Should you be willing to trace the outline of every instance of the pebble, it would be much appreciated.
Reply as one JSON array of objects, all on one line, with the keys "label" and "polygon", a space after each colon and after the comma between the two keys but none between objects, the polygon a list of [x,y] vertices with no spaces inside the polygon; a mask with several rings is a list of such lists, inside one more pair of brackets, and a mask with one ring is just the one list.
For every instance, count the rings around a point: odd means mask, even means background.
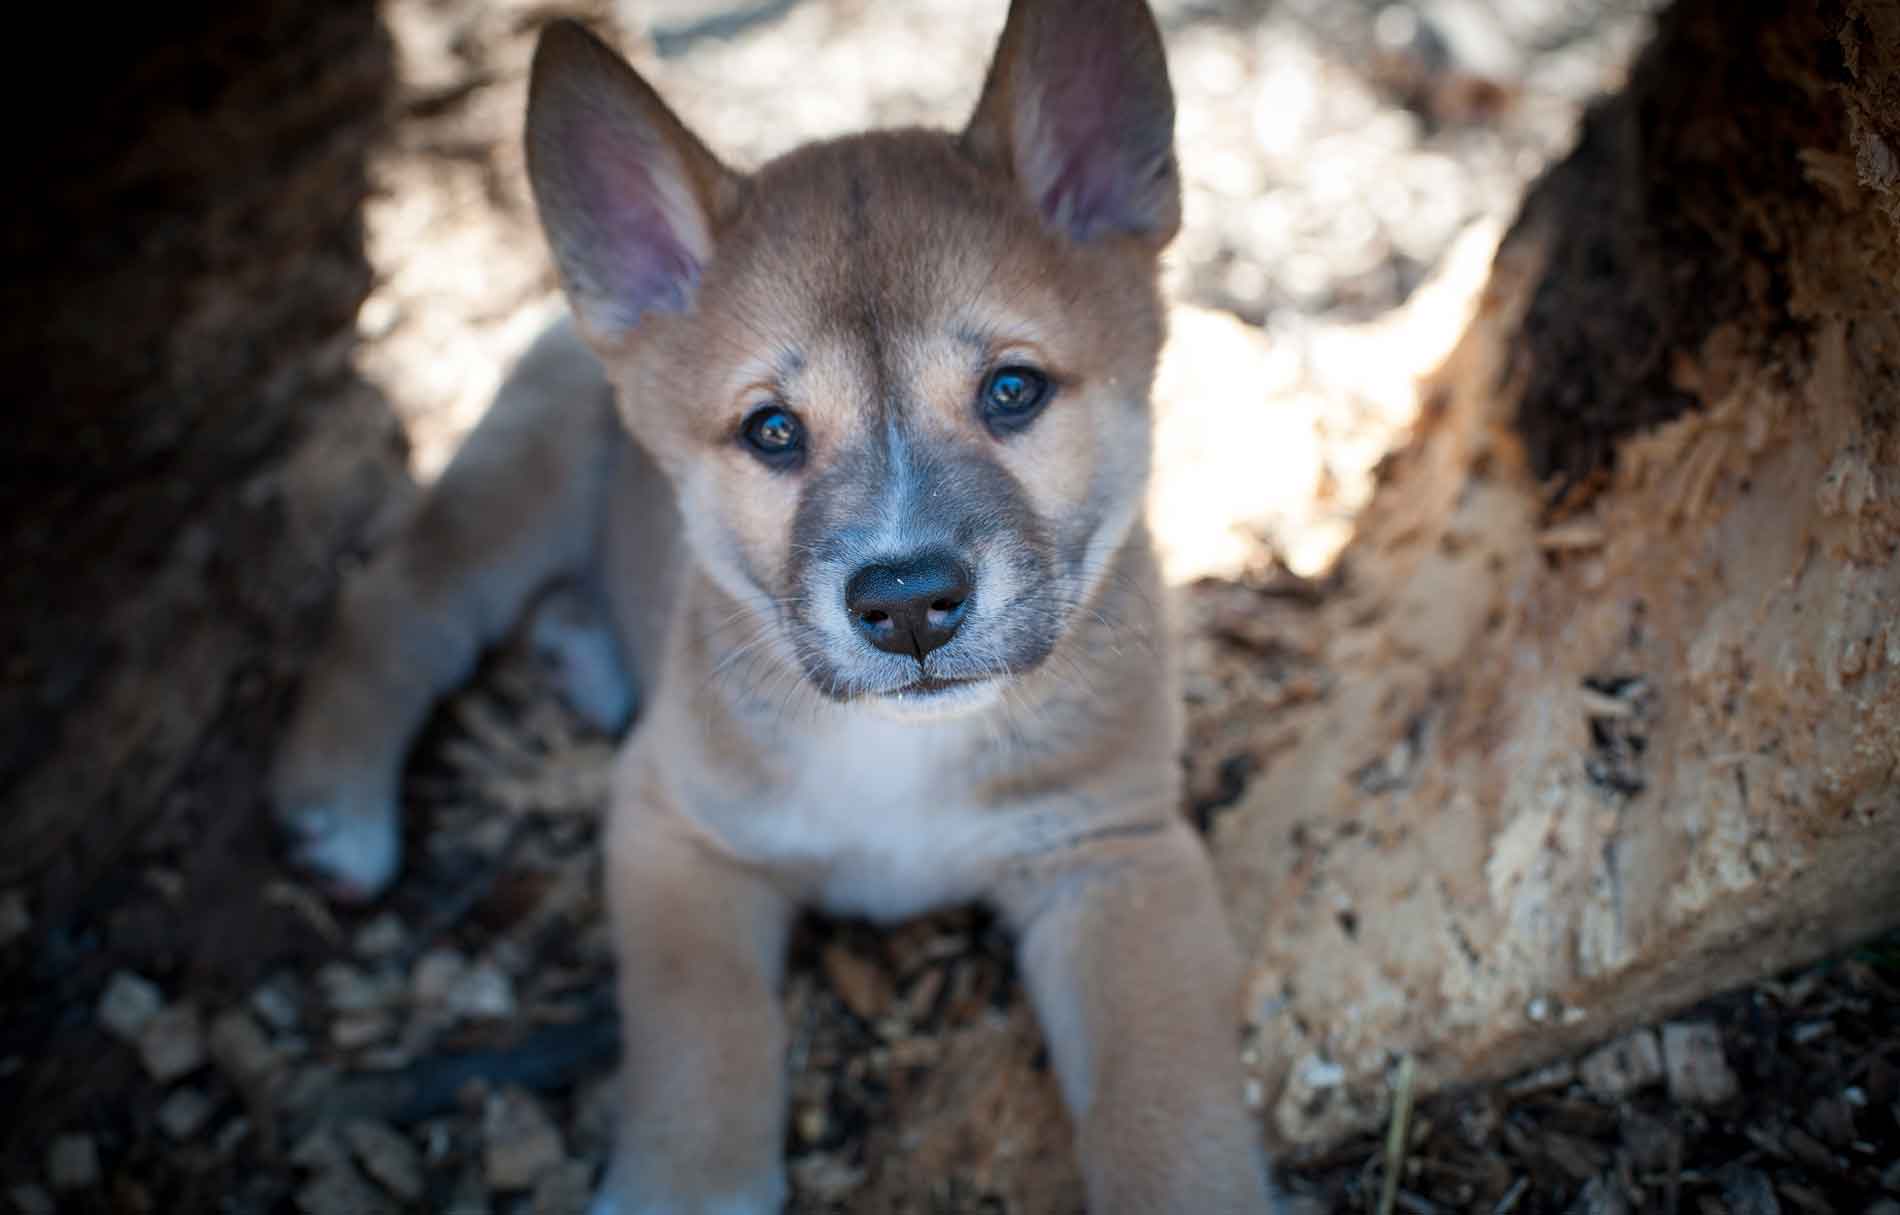
[{"label": "pebble", "polygon": [[236,1084],[246,1087],[269,1077],[281,1065],[278,1052],[251,1016],[239,1009],[230,1009],[215,1019],[210,1029],[208,1042],[211,1059]]},{"label": "pebble", "polygon": [[490,1096],[483,1111],[484,1174],[490,1189],[524,1190],[533,1186],[539,1179],[564,1162],[565,1154],[560,1132],[530,1094],[512,1086]]},{"label": "pebble", "polygon": [[393,1195],[412,1203],[423,1196],[425,1181],[419,1154],[408,1138],[386,1125],[368,1121],[358,1121],[345,1126],[343,1133],[363,1170]]},{"label": "pebble", "polygon": [[83,1133],[62,1134],[53,1140],[48,1149],[46,1167],[49,1182],[55,1191],[67,1192],[91,1188],[99,1183],[101,1173],[96,1144],[91,1136]]},{"label": "pebble", "polygon": [[166,1008],[150,1021],[139,1035],[138,1042],[141,1060],[148,1074],[160,1084],[167,1084],[194,1071],[205,1063],[207,1055],[201,1017],[195,1004],[181,1004]]},{"label": "pebble", "polygon": [[156,1113],[156,1121],[161,1130],[174,1141],[184,1141],[196,1135],[208,1121],[215,1107],[213,1101],[203,1090],[188,1087],[176,1090],[160,1105]]},{"label": "pebble", "polygon": [[150,1022],[163,1010],[164,1000],[161,991],[155,984],[132,972],[119,970],[110,978],[100,1000],[97,1016],[105,1030],[126,1041],[135,1041]]},{"label": "pebble", "polygon": [[8,1192],[9,1196],[18,1215],[56,1215],[56,1206],[52,1197],[45,1189],[37,1185],[26,1184],[12,1187]]},{"label": "pebble", "polygon": [[1709,1022],[1668,1023],[1663,1027],[1661,1047],[1670,1095],[1676,1100],[1691,1104],[1713,1106],[1731,1100],[1739,1091],[1739,1081],[1725,1060],[1719,1028]]},{"label": "pebble", "polygon": [[1579,1077],[1592,1094],[1605,1101],[1616,1101],[1642,1090],[1663,1079],[1663,1055],[1655,1033],[1645,1027],[1609,1043],[1585,1057],[1579,1065]]}]

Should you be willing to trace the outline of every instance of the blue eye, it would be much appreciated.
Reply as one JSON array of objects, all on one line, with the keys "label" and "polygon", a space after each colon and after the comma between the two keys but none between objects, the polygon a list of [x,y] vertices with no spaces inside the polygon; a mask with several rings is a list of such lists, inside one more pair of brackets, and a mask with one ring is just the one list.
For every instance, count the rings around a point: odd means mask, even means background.
[{"label": "blue eye", "polygon": [[772,467],[784,467],[797,463],[802,456],[804,448],[804,428],[797,416],[782,406],[769,403],[753,411],[742,424],[740,435],[756,456]]},{"label": "blue eye", "polygon": [[994,432],[1007,433],[1025,428],[1043,408],[1052,394],[1052,386],[1047,376],[1034,368],[1021,365],[1009,365],[991,372],[985,381],[979,397],[979,403],[987,423]]}]

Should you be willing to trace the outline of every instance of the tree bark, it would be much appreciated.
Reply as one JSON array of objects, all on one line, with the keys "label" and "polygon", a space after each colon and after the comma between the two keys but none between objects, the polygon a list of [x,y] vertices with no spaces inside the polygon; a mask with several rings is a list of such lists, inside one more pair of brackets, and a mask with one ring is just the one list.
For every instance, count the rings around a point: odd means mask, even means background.
[{"label": "tree bark", "polygon": [[1900,919],[1900,312],[1900,5],[1872,0],[1780,5],[1681,0],[1621,94],[1592,112],[1575,152],[1534,189],[1499,253],[1475,322],[1429,386],[1416,435],[1392,460],[1345,561],[1344,590],[1319,608],[1327,695],[1290,718],[1287,746],[1218,828],[1214,851],[1254,960],[1253,1007],[1272,1135],[1294,1149],[1317,1147],[1383,1117],[1393,1063],[1413,1054],[1423,1090],[1497,1077],[1554,1058],[1730,985],[1824,954]]}]

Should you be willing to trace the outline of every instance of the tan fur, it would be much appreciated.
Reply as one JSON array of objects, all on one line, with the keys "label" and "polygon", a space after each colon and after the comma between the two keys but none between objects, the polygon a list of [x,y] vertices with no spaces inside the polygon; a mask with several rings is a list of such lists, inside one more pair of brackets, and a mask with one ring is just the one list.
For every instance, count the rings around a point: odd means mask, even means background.
[{"label": "tan fur", "polygon": [[[355,895],[374,893],[396,872],[396,773],[423,714],[546,584],[566,585],[561,628],[584,667],[595,652],[572,604],[596,598],[607,665],[639,689],[641,718],[620,756],[607,823],[607,879],[627,1040],[620,1141],[596,1213],[775,1211],[783,1200],[783,1030],[776,995],[787,928],[802,905],[889,920],[976,899],[997,907],[1018,935],[1024,970],[1075,1125],[1094,1212],[1257,1212],[1269,1209],[1265,1164],[1240,1096],[1240,968],[1200,845],[1179,815],[1180,709],[1156,565],[1140,515],[1148,469],[1148,392],[1163,331],[1156,262],[1179,217],[1172,162],[1091,127],[1093,109],[1036,92],[1062,37],[1083,21],[1107,23],[1123,54],[1103,86],[1145,93],[1145,118],[1172,123],[1157,35],[1138,0],[1017,0],[978,115],[961,140],[927,132],[889,132],[800,149],[745,177],[721,167],[622,64],[577,30],[556,26],[537,57],[529,136],[538,200],[580,324],[556,326],[523,361],[411,526],[354,584],[280,756],[275,799],[305,863]],[[935,697],[878,682],[913,660],[873,652],[839,602],[848,567],[811,555],[847,532],[852,562],[896,560],[917,543],[955,544],[976,577],[969,623],[916,670],[972,680]],[[1058,386],[1052,404],[1021,433],[995,431],[973,403],[993,368],[1037,366]],[[808,441],[795,472],[767,465],[738,439],[760,401],[796,412]],[[1067,194],[1027,194],[1079,147],[1100,177]],[[600,191],[574,139],[623,150],[633,165]],[[952,516],[983,524],[954,533],[931,530]]]}]

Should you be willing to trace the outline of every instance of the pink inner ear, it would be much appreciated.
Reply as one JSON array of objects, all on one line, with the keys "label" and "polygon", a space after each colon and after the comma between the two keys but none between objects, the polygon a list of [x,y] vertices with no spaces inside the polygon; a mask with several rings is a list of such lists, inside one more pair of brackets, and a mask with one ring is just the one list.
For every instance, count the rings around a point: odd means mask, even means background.
[{"label": "pink inner ear", "polygon": [[679,226],[692,223],[690,188],[676,169],[669,149],[645,132],[595,127],[579,142],[583,201],[593,231],[580,255],[589,260],[588,275],[619,323],[631,329],[646,312],[686,310],[702,269]]},{"label": "pink inner ear", "polygon": [[1164,78],[1149,80],[1131,60],[1121,32],[1110,22],[1067,33],[1061,44],[1042,47],[1016,65],[1016,153],[1018,173],[1047,220],[1081,241],[1113,231],[1141,232],[1157,223],[1155,186],[1172,141],[1172,112]]}]

